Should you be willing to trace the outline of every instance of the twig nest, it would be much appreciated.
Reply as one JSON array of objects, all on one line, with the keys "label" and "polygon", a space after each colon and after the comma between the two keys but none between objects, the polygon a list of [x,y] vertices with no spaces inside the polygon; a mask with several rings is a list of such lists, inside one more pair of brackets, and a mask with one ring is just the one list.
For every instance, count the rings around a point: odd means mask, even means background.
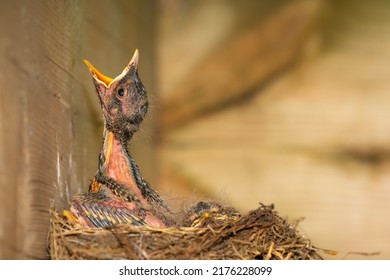
[{"label": "twig nest", "polygon": [[287,221],[279,216],[272,206],[263,205],[243,216],[239,215],[234,209],[229,207],[221,209],[219,204],[198,204],[188,211],[194,215],[186,221],[192,224],[186,227],[152,228],[144,226],[123,225],[111,228],[83,228],[73,224],[56,212],[52,214],[49,251],[51,259],[323,259],[308,239],[299,233],[296,228]]}]

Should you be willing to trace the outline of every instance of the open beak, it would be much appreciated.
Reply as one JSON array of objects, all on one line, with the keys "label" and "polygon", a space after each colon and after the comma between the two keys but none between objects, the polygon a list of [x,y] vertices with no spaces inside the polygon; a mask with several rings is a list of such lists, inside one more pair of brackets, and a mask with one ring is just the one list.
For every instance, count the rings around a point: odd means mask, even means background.
[{"label": "open beak", "polygon": [[138,70],[139,54],[139,53],[138,49],[136,49],[131,60],[122,72],[122,73],[113,79],[103,74],[98,70],[88,61],[84,59],[83,61],[87,66],[88,67],[91,74],[96,82],[103,85],[107,88],[108,88],[116,81],[121,79],[129,72],[132,67],[134,67],[136,71]]}]

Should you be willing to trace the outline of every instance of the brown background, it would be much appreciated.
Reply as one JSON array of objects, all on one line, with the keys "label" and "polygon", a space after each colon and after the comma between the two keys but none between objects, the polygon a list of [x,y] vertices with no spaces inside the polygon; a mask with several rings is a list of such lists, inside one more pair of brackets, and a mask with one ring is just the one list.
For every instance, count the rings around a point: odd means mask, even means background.
[{"label": "brown background", "polygon": [[97,167],[97,157],[101,142],[101,116],[91,80],[82,59],[87,58],[99,69],[110,76],[116,76],[130,59],[135,48],[140,48],[140,75],[149,93],[152,105],[147,119],[130,147],[145,176],[176,210],[181,211],[199,199],[212,198],[232,205],[244,212],[256,207],[258,202],[273,203],[281,215],[293,219],[304,218],[299,227],[319,247],[340,251],[336,256],[323,255],[327,258],[390,259],[389,201],[390,197],[390,128],[389,124],[390,92],[389,72],[390,27],[389,4],[385,1],[368,2],[364,1],[272,1],[271,5],[258,1],[73,1],[21,1],[1,1],[0,40],[0,259],[48,258],[45,250],[50,208],[63,209],[73,194],[85,190]]}]

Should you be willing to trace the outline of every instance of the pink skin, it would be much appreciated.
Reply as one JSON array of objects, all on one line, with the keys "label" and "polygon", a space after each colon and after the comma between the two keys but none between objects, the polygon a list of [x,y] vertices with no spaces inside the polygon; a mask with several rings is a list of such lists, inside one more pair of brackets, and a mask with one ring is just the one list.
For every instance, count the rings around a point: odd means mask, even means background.
[{"label": "pink skin", "polygon": [[107,175],[122,184],[129,188],[140,200],[143,205],[147,206],[147,201],[142,195],[140,190],[137,186],[128,167],[130,164],[125,152],[119,141],[115,137],[111,132],[108,132],[104,140],[103,149],[106,160],[103,167]]},{"label": "pink skin", "polygon": [[[142,204],[147,209],[149,206],[147,200],[143,197],[141,192],[139,188],[138,188],[128,167],[130,164],[124,148],[111,132],[106,132],[103,145],[103,149],[106,160],[103,166],[103,168],[108,176],[112,178],[119,183],[123,184],[131,190],[138,198]],[[145,221],[147,224],[153,227],[165,227],[165,224],[151,213],[147,211]],[[113,200],[112,203],[114,205],[116,200],[122,206],[130,209],[134,209],[134,213],[138,213],[138,206],[134,203],[122,201],[118,201],[116,196],[107,188],[107,192],[112,195],[110,195]]]}]

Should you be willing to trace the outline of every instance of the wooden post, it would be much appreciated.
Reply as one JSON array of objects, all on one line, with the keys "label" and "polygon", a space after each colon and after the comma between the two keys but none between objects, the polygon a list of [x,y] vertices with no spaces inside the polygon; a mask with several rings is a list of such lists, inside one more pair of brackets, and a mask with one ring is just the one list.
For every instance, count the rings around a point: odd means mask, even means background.
[{"label": "wooden post", "polygon": [[[153,10],[140,0],[128,1],[56,1],[52,0],[36,1],[22,0],[2,3],[2,15],[0,19],[0,72],[0,179],[0,259],[47,258],[46,244],[49,222],[50,208],[61,209],[68,207],[68,201],[76,192],[85,191],[97,168],[97,160],[102,138],[101,134],[102,124],[99,106],[89,74],[82,62],[85,57],[109,75],[116,76],[129,61],[135,48],[139,48],[141,54],[140,73],[146,87],[150,90],[153,82],[152,67],[153,58],[150,40],[153,35]],[[142,152],[151,157],[151,141],[142,147]],[[140,166],[152,166],[153,159],[145,158],[141,161]],[[143,133],[151,132],[151,128],[146,128]],[[137,151],[137,143],[131,148]],[[145,174],[153,174],[148,169]]]}]

